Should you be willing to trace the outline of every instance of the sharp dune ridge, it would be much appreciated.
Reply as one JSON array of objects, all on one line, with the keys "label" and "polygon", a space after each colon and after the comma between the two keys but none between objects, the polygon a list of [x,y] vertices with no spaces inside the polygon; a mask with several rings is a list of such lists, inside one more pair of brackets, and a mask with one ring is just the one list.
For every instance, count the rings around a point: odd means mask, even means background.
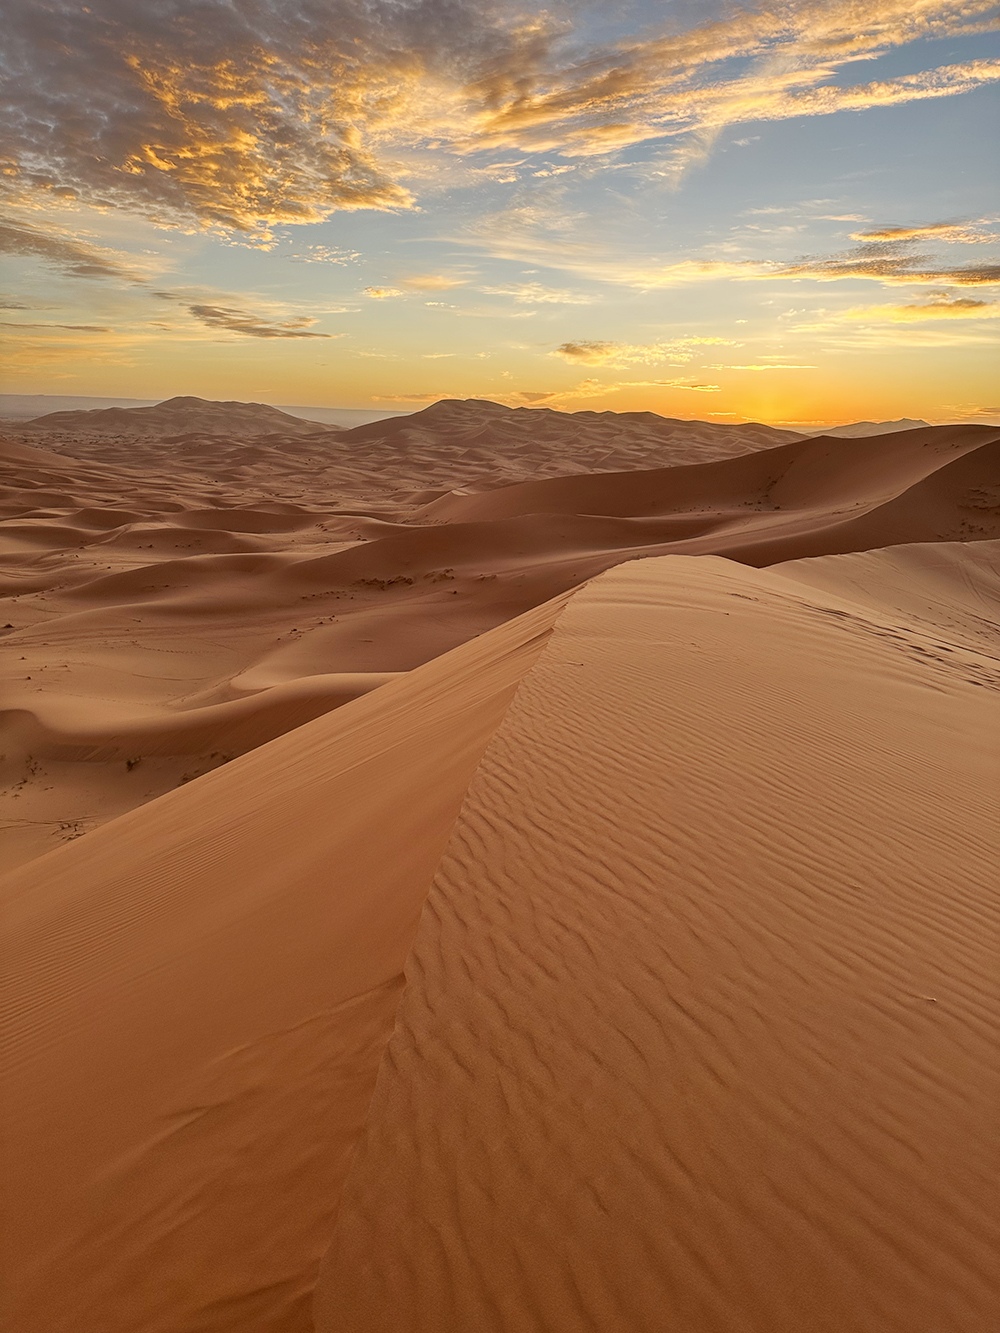
[{"label": "sharp dune ridge", "polygon": [[[719,559],[646,561],[607,572],[571,599],[480,762],[434,882],[407,967],[408,979],[319,1289],[317,1328],[328,1333],[621,1329],[982,1330],[993,1309],[997,1220],[989,1157],[1000,1066],[988,1016],[999,997],[994,955],[997,737],[971,734],[998,663],[926,646],[947,631],[931,614],[920,627],[900,615],[891,575],[953,582],[948,615],[977,615],[998,593],[997,543],[989,550],[917,547],[746,570]],[[866,604],[817,593],[816,565],[827,589],[845,575],[867,582]]]},{"label": "sharp dune ridge", "polygon": [[[229,437],[193,435],[178,453],[175,436],[160,438],[143,454],[104,438],[86,458],[14,440],[2,446],[2,628],[7,648],[0,709],[8,739],[0,763],[0,864],[14,866],[192,778],[628,559],[667,554],[721,554],[749,565],[911,542],[1000,537],[1000,428],[979,426],[925,427],[861,441],[803,437],[680,466],[578,472],[483,488],[465,448],[470,433],[503,432],[546,457],[557,446],[580,466],[579,428],[647,447],[659,431],[659,456],[717,448],[701,434],[731,429],[603,413],[567,414],[475,402],[438,404],[424,412],[343,432],[353,476],[348,485],[314,459],[314,444],[241,434],[238,412]],[[394,489],[381,452],[387,438],[408,458],[410,482]],[[205,406],[182,398],[150,410],[175,424]],[[453,488],[429,484],[447,462]],[[221,418],[231,405],[208,404]]]},{"label": "sharp dune ridge", "polygon": [[1,1103],[15,1223],[5,1233],[6,1325],[20,1333],[657,1333],[666,1326],[696,1333],[982,1333],[995,1299],[991,1116],[999,1090],[994,877],[1000,846],[1000,428],[919,426],[866,438],[815,437],[647,418],[454,403],[348,431],[243,430],[231,405],[174,399],[144,435],[33,426],[0,445],[3,588],[2,924],[9,1073]]}]

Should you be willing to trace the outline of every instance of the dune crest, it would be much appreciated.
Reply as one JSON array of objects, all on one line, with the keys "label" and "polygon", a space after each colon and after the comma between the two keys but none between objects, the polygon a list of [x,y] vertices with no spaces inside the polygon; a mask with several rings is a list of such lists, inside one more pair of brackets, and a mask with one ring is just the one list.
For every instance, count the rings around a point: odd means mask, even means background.
[{"label": "dune crest", "polygon": [[987,1316],[993,1250],[990,1088],[997,1086],[991,883],[997,857],[997,634],[986,613],[1000,594],[1000,542],[915,545],[755,569],[717,557],[633,560],[5,877],[1,884],[10,1062],[2,1110],[11,1157],[8,1322],[21,1333],[195,1333],[418,1333],[684,1329],[721,1333],[743,1326],[792,1333],[979,1333]]},{"label": "dune crest", "polygon": [[0,886],[5,974],[3,1005],[8,1064],[0,1114],[7,1147],[7,1201],[17,1222],[4,1236],[7,1326],[21,1333],[164,1333],[200,1329],[293,1333],[310,1328],[309,1298],[353,1142],[360,1129],[402,982],[401,975],[426,890],[479,757],[524,672],[540,651],[563,602],[557,601],[110,824],[8,875]]},{"label": "dune crest", "polygon": [[[76,438],[63,454],[44,433],[0,447],[3,665],[0,712],[8,739],[0,764],[0,868],[20,864],[227,762],[241,753],[634,557],[718,554],[753,565],[903,543],[1000,538],[999,429],[981,426],[929,427],[859,440],[791,438],[773,448],[765,427],[715,427],[640,414],[562,413],[447,401],[419,413],[351,431],[304,436],[216,434]],[[232,405],[182,400],[147,410],[177,424],[207,409],[223,422]]]},{"label": "dune crest", "polygon": [[985,642],[983,613],[1000,595],[1000,542],[827,557],[753,571],[716,558],[643,560],[605,573],[573,597],[482,757],[429,896],[407,967],[407,982],[317,1293],[317,1333],[557,1333],[766,1330],[770,1333],[980,1333],[992,1316],[998,1224],[991,1159],[998,1082],[995,870],[1000,849],[996,625]]}]

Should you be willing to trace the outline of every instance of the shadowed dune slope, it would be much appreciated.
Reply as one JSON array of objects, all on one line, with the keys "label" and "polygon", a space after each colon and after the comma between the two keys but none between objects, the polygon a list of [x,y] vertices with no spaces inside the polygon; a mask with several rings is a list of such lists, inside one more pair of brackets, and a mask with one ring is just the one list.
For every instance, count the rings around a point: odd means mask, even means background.
[{"label": "shadowed dune slope", "polygon": [[538,654],[562,605],[560,600],[536,611],[14,872],[0,883],[7,1067],[0,1109],[8,1168],[4,1327],[24,1333],[306,1333],[316,1267],[330,1236],[340,1184],[367,1106],[381,1050],[390,1032],[404,964],[429,882],[475,766],[521,677]]},{"label": "shadowed dune slope", "polygon": [[766,498],[774,507],[833,504],[839,502],[875,504],[891,498],[960,455],[1000,437],[998,428],[973,425],[922,429],[862,440],[821,437],[799,440],[732,459],[633,473],[596,473],[527,483],[477,495],[449,495],[426,505],[420,513],[425,520],[469,522],[532,513],[563,513],[642,516],[674,512],[684,507],[742,505]]},{"label": "shadowed dune slope", "polygon": [[218,430],[242,435],[281,431],[287,434],[313,434],[319,431],[336,429],[295,417],[269,405],[254,403],[210,401],[190,396],[179,396],[151,406],[127,408],[112,408],[55,412],[33,419],[21,428],[42,434],[54,432],[81,435],[163,435],[185,430],[213,431]]},{"label": "shadowed dune slope", "polygon": [[484,400],[444,400],[418,412],[381,420],[348,430],[328,428],[258,404],[209,402],[185,397],[152,407],[52,414],[8,429],[28,443],[50,439],[86,456],[157,466],[166,457],[197,467],[207,456],[241,478],[276,469],[292,480],[305,462],[313,482],[400,502],[409,492],[465,486],[484,489],[539,476],[564,475],[582,471],[681,465],[767,448],[799,438],[795,433],[755,423],[727,424],[664,418],[653,413],[560,412],[549,409],[509,408]]},{"label": "shadowed dune slope", "polygon": [[[665,554],[717,554],[755,566],[902,543],[1000,538],[1000,429],[967,426],[918,429],[864,440],[805,439],[708,463],[643,471],[577,474],[473,494],[407,492],[367,438],[343,445],[381,510],[347,502],[322,459],[250,440],[190,446],[190,463],[159,439],[155,467],[82,460],[15,445],[0,463],[0,638],[0,722],[8,737],[0,755],[0,869],[20,864],[443,652],[629,559]],[[576,449],[567,414],[530,410],[527,418],[491,404],[455,403],[379,425],[425,481],[443,457],[463,468],[465,437],[487,426],[519,440],[523,458],[545,459],[554,448]],[[580,414],[599,435],[665,432],[671,441],[700,425],[625,414]],[[235,465],[248,449],[260,456],[252,468]]]},{"label": "shadowed dune slope", "polygon": [[715,558],[633,562],[606,573],[573,596],[479,763],[422,915],[401,1001],[316,1297],[316,1333],[736,1333],[983,1333],[994,1309],[998,1214],[993,1166],[998,1079],[995,869],[1000,854],[997,624],[1000,542],[896,549],[794,562],[762,572]]}]

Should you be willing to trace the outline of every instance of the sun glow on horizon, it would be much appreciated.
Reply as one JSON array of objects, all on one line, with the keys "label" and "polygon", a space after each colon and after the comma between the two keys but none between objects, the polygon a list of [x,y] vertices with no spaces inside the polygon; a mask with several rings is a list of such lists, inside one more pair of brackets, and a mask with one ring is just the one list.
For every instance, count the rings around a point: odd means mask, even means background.
[{"label": "sun glow on horizon", "polygon": [[849,0],[797,0],[775,13],[708,2],[686,23],[641,0],[616,27],[581,4],[526,22],[518,7],[458,0],[463,23],[436,0],[400,7],[320,0],[327,25],[306,24],[294,3],[277,16],[245,3],[208,0],[196,25],[166,22],[152,1],[101,0],[86,9],[58,0],[46,10],[56,45],[43,51],[33,40],[28,0],[16,0],[3,68],[16,116],[1,175],[3,391],[154,398],[182,395],[412,411],[440,397],[485,397],[514,406],[653,412],[687,418],[827,423],[860,418],[988,419],[992,413],[1000,307],[1000,198],[983,151],[1000,84],[997,6],[984,0],[878,0],[860,13]]}]

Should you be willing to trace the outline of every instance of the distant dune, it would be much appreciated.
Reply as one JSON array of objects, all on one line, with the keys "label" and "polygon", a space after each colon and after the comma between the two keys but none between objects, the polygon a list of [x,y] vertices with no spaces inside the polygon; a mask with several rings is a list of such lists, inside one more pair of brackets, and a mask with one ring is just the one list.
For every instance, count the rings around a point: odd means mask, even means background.
[{"label": "distant dune", "polygon": [[[753,565],[900,543],[1000,538],[1000,427],[930,427],[863,440],[804,439],[690,466],[576,473],[484,489],[420,487],[428,472],[469,467],[470,437],[486,434],[500,452],[504,430],[515,440],[506,457],[521,468],[534,429],[543,461],[561,446],[578,458],[589,446],[554,412],[516,413],[475,403],[441,405],[415,417],[344,432],[362,499],[340,493],[315,461],[330,439],[194,437],[185,445],[169,437],[147,443],[144,464],[118,442],[92,446],[88,459],[29,443],[0,445],[4,473],[0,626],[7,648],[0,678],[0,702],[7,739],[0,764],[0,865],[15,865],[206,772],[630,558],[663,554],[719,554]],[[587,428],[627,449],[665,453],[697,449],[677,423],[611,422],[605,413]],[[409,489],[390,488],[386,450],[407,461]]]},{"label": "distant dune", "polygon": [[900,419],[895,421],[881,422],[864,421],[827,428],[816,432],[805,432],[809,434],[820,434],[840,438],[855,438],[868,437],[929,426],[928,422],[918,419]]},{"label": "distant dune", "polygon": [[221,431],[242,435],[280,432],[310,434],[315,432],[316,425],[261,403],[214,402],[192,397],[176,397],[152,406],[121,408],[117,407],[88,411],[68,411],[51,413],[24,423],[24,429],[75,435],[116,435],[159,436],[186,431],[212,432]]},{"label": "distant dune", "polygon": [[8,1060],[0,1117],[8,1161],[5,1316],[13,1333],[984,1333],[995,1304],[996,1209],[990,1161],[999,1073],[995,879],[1000,850],[1000,426],[925,427],[851,438],[449,401],[408,417],[340,431],[275,421],[272,408],[181,400],[139,410],[150,430],[25,429],[0,443],[0,720],[0,915]]}]

